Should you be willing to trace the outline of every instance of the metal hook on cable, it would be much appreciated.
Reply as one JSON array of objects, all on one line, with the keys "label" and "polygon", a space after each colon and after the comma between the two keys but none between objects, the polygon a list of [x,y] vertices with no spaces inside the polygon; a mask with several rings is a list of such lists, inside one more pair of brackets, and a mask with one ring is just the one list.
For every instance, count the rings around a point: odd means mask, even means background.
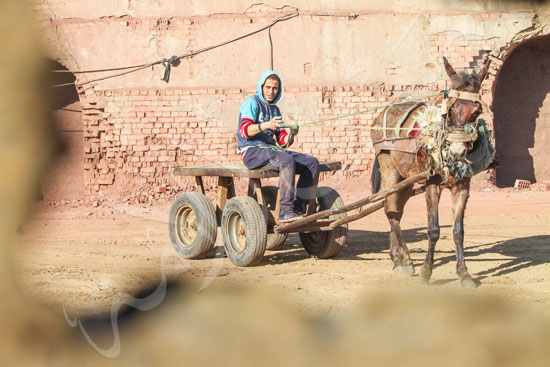
[{"label": "metal hook on cable", "polygon": [[169,59],[164,59],[161,63],[165,66],[165,70],[163,78],[160,79],[164,81],[167,83],[169,82],[171,70],[172,65],[177,66],[179,63],[179,57],[174,55]]}]

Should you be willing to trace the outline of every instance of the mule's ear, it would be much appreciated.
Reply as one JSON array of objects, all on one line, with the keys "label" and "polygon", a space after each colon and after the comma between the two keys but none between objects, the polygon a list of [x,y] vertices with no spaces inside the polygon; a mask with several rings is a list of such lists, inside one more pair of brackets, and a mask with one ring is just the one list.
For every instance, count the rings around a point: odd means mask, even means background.
[{"label": "mule's ear", "polygon": [[445,56],[443,56],[443,61],[445,69],[447,74],[450,78],[456,74],[456,72],[452,66],[450,64]]},{"label": "mule's ear", "polygon": [[481,85],[481,84],[486,77],[488,73],[490,62],[491,64],[491,59],[488,57],[484,64],[477,74],[478,83]]}]

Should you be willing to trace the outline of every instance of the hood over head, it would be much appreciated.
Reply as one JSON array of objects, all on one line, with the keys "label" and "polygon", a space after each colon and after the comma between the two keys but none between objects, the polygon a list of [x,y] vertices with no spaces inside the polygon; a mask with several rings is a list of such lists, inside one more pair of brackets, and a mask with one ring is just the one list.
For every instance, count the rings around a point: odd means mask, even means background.
[{"label": "hood over head", "polygon": [[259,98],[263,101],[267,103],[267,101],[263,98],[262,91],[262,87],[266,80],[270,75],[275,75],[279,78],[280,82],[279,89],[277,94],[272,104],[276,104],[282,97],[283,93],[283,83],[282,79],[275,71],[271,70],[266,70],[261,76],[258,82],[257,87],[257,94]]}]

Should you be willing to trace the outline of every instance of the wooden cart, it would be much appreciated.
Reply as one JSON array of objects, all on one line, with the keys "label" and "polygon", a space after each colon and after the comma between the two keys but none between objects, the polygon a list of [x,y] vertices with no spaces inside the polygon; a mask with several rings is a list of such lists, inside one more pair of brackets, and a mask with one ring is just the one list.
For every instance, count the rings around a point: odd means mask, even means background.
[{"label": "wooden cart", "polygon": [[[264,168],[249,170],[241,162],[227,164],[181,167],[175,168],[174,174],[180,176],[195,176],[197,191],[180,195],[173,204],[170,213],[170,237],[175,248],[183,257],[193,259],[206,257],[213,247],[216,239],[217,227],[220,226],[225,249],[231,261],[238,266],[247,266],[256,264],[261,260],[266,249],[275,250],[283,245],[289,233],[297,232],[307,252],[313,256],[320,258],[329,258],[338,254],[344,247],[347,237],[347,225],[329,229],[330,224],[340,218],[345,217],[345,213],[333,216],[327,219],[309,223],[287,230],[276,222],[279,216],[279,197],[278,188],[274,186],[262,186],[261,178],[278,177],[278,171]],[[322,210],[343,207],[343,202],[338,193],[329,187],[315,187],[312,191],[312,198],[306,213],[311,214]],[[205,195],[203,180],[205,176],[218,177],[217,199],[214,207]],[[246,178],[249,182],[247,196],[235,196],[234,177]],[[320,166],[320,172],[335,171],[341,169],[340,162],[322,162]]]},{"label": "wooden cart", "polygon": [[[251,171],[241,163],[225,164],[184,167],[175,168],[174,174],[181,176],[194,176],[197,188],[196,192],[184,193],[176,199],[170,210],[169,231],[172,244],[180,255],[189,259],[196,259],[206,257],[214,246],[217,234],[217,226],[221,227],[224,247],[230,260],[237,266],[250,266],[260,262],[266,249],[275,250],[283,245],[289,233],[298,233],[305,250],[311,255],[318,258],[330,258],[340,253],[346,244],[348,230],[347,223],[365,216],[383,207],[385,197],[427,178],[434,173],[427,171],[403,181],[393,187],[345,206],[337,191],[329,187],[319,187],[315,184],[307,209],[307,215],[292,222],[280,224],[276,221],[279,216],[279,199],[278,188],[274,186],[262,186],[261,178],[278,177],[278,171],[264,168]],[[205,195],[203,180],[205,176],[218,177],[218,187],[215,207]],[[234,177],[246,178],[249,182],[247,196],[235,196]],[[341,169],[341,162],[325,162],[320,164],[320,172],[333,171]],[[363,210],[348,217],[347,212],[359,208]],[[422,191],[422,187],[415,190],[414,195]],[[375,203],[366,209],[362,207],[371,203]]]}]

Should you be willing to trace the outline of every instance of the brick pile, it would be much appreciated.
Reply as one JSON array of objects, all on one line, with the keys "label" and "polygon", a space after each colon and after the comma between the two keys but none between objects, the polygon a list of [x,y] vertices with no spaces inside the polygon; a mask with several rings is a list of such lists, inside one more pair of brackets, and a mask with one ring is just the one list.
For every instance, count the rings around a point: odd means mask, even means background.
[{"label": "brick pile", "polygon": [[[84,130],[85,176],[87,195],[95,196],[101,193],[123,190],[153,192],[164,192],[166,187],[178,188],[189,184],[191,180],[172,176],[173,167],[239,161],[241,156],[237,153],[235,136],[238,110],[233,121],[221,121],[215,118],[200,119],[195,108],[203,98],[218,98],[223,103],[237,106],[249,95],[253,93],[253,89],[177,88],[155,89],[140,88],[87,92],[82,98]],[[368,127],[379,112],[373,111],[303,127],[292,149],[316,156],[323,161],[331,160],[342,161],[344,169],[336,174],[351,177],[369,175],[374,155]],[[362,86],[306,86],[285,88],[285,98],[314,97],[318,98],[317,118],[325,119],[361,111],[391,102],[398,96],[409,95],[416,98],[435,93],[436,87],[401,85],[374,84]],[[301,116],[295,116],[298,121],[304,122]]]}]

